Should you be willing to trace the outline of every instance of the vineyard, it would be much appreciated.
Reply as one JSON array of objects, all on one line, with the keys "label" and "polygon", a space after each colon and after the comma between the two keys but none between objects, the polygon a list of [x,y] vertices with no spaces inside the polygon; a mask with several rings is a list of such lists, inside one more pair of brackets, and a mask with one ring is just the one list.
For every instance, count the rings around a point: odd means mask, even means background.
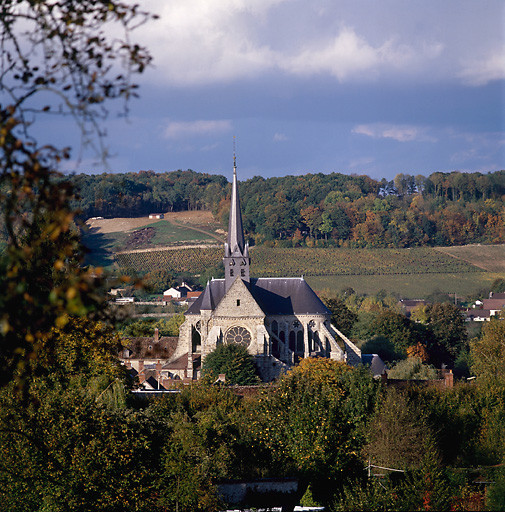
[{"label": "vineyard", "polygon": [[[306,276],[394,275],[403,274],[425,274],[448,273],[454,274],[479,272],[483,270],[461,259],[457,259],[431,248],[391,249],[352,249],[300,248],[294,249],[282,248],[252,247],[251,251],[252,265],[252,275],[257,277]],[[155,250],[140,252],[124,252],[115,255],[116,262],[119,267],[132,269],[142,273],[160,269],[164,269],[177,273],[186,273],[197,274],[220,263],[223,250],[221,246],[209,247],[169,248],[162,250]]]},{"label": "vineyard", "polygon": [[221,260],[222,254],[222,247],[218,246],[212,247],[197,247],[177,248],[167,248],[159,250],[127,252],[117,253],[114,255],[117,266],[127,269],[131,269],[139,273],[149,272],[161,269],[169,270],[175,273],[184,273],[197,274],[201,273],[204,269],[215,266]]}]

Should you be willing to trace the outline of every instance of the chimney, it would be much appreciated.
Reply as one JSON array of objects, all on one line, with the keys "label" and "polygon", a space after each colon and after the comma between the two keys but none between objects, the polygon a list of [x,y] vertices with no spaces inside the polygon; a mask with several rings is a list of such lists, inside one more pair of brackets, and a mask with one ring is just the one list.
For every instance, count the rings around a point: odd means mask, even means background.
[{"label": "chimney", "polygon": [[144,361],[142,360],[141,359],[138,363],[138,373],[139,383],[142,384],[145,380],[144,365]]},{"label": "chimney", "polygon": [[446,388],[453,388],[454,382],[454,373],[453,375],[452,370],[449,369],[445,374],[444,377],[444,383]]},{"label": "chimney", "polygon": [[159,329],[157,328],[155,328],[154,333],[154,342],[159,342]]}]

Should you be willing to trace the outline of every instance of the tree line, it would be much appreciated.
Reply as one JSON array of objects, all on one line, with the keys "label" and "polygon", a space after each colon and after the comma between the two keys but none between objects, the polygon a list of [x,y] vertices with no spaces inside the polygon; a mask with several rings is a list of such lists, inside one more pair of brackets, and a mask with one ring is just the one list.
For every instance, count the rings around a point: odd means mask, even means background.
[{"label": "tree line", "polygon": [[[254,177],[239,184],[244,221],[244,228],[251,243],[284,246],[402,247],[421,246],[460,245],[470,243],[501,243],[505,241],[504,205],[505,187],[505,170],[487,174],[453,172],[449,173],[435,172],[428,176],[399,174],[391,181],[384,179],[378,181],[365,176],[346,175],[337,173],[270,178]],[[92,175],[80,174],[70,178],[79,194],[78,206],[83,217],[102,216],[113,217],[146,215],[155,212],[203,209],[211,210],[224,227],[227,223],[230,195],[230,185],[224,176],[180,170],[166,173],[143,171],[137,173]]]},{"label": "tree line", "polygon": [[[324,506],[331,512],[346,510],[435,510],[502,509],[505,502],[504,394],[505,378],[503,367],[505,324],[501,319],[485,325],[483,335],[471,343],[472,371],[477,380],[446,390],[413,385],[405,389],[380,384],[366,368],[352,368],[343,363],[322,358],[306,359],[274,384],[259,389],[257,393],[241,397],[230,387],[215,384],[209,359],[209,377],[160,398],[145,401],[132,393],[135,383],[114,356],[120,347],[119,339],[108,325],[85,317],[71,319],[64,327],[51,329],[36,358],[27,362],[31,370],[21,389],[14,379],[0,388],[0,497],[6,511],[54,510],[147,511],[213,512],[228,507],[219,487],[222,482],[271,478],[296,478],[300,487],[296,500],[307,506]],[[228,352],[234,358],[227,375],[251,379],[251,372],[239,371],[248,356],[246,349]],[[487,492],[474,482],[478,479],[486,482]]]}]

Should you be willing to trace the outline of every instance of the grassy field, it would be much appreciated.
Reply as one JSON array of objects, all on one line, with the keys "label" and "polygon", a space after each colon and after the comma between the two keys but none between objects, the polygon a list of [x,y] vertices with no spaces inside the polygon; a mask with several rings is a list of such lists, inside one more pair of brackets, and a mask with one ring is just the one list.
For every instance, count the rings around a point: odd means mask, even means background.
[{"label": "grassy field", "polygon": [[178,225],[166,220],[162,220],[157,223],[148,224],[144,227],[153,227],[155,230],[155,234],[151,242],[154,245],[177,245],[182,243],[187,244],[191,243],[216,242],[217,240],[208,233],[190,226],[184,225]]},{"label": "grassy field", "polygon": [[374,294],[382,290],[398,294],[403,298],[410,299],[422,299],[437,291],[451,294],[456,293],[458,297],[466,297],[484,290],[488,290],[495,278],[504,277],[504,274],[485,272],[477,272],[475,273],[407,274],[402,275],[332,276],[307,276],[306,280],[317,293],[323,296],[331,296],[345,288],[350,287],[360,294]]}]

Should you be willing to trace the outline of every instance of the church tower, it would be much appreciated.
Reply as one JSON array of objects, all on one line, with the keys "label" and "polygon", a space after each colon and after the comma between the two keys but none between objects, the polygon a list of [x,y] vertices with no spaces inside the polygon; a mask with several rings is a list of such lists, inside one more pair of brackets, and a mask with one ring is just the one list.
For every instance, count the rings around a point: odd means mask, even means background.
[{"label": "church tower", "polygon": [[239,196],[238,192],[236,166],[236,158],[234,154],[234,160],[232,190],[228,233],[227,242],[225,243],[224,256],[223,260],[225,273],[225,289],[227,292],[237,277],[248,283],[250,282],[250,260],[248,243],[245,243],[243,230]]}]

